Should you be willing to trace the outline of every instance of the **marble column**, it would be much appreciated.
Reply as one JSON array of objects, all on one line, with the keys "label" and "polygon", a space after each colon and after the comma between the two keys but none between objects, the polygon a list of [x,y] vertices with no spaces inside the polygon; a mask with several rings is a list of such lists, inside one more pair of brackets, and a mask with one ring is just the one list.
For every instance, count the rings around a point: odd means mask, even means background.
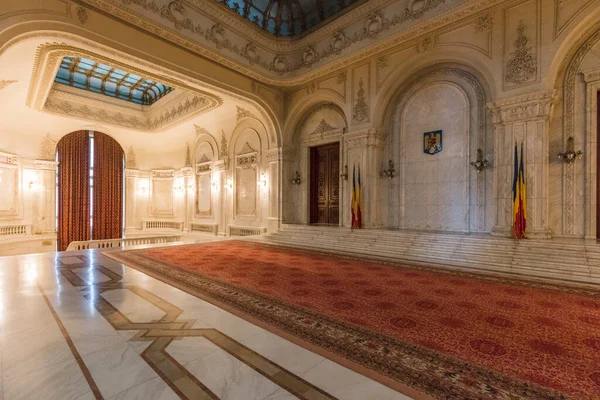
[{"label": "marble column", "polygon": [[[54,161],[46,160],[24,160],[22,168],[35,171],[37,181],[36,188],[37,193],[33,194],[32,215],[32,233],[37,234],[47,234],[56,233],[56,170],[58,163]],[[23,183],[27,185],[28,181]]]},{"label": "marble column", "polygon": [[275,148],[267,151],[266,155],[266,159],[268,163],[268,227],[267,225],[268,231],[275,231],[280,228],[282,211],[281,193],[282,181],[282,163],[283,153],[281,148]]},{"label": "marble column", "polygon": [[226,236],[228,231],[228,221],[227,219],[230,212],[228,212],[232,194],[232,190],[228,186],[227,179],[228,181],[229,158],[225,157],[215,162],[213,168],[215,187],[216,194],[215,203],[217,205],[214,218],[218,225],[218,236]]},{"label": "marble column", "polygon": [[184,190],[183,208],[184,210],[183,215],[184,231],[189,231],[191,221],[193,216],[194,190],[194,171],[192,167],[183,167],[180,171],[183,180]]},{"label": "marble column", "polygon": [[513,194],[512,188],[514,169],[514,147],[516,143],[520,152],[522,142],[527,194],[527,229],[526,234],[528,238],[546,239],[551,237],[552,233],[548,226],[549,152],[549,123],[554,106],[554,92],[537,92],[531,94],[500,100],[488,104],[494,126],[494,182],[497,214],[495,224],[492,230],[492,235],[501,236],[512,236]]},{"label": "marble column", "polygon": [[137,212],[136,208],[137,204],[137,185],[136,185],[139,173],[139,170],[127,168],[125,171],[125,217],[125,230],[128,231],[140,229],[142,227],[136,224],[137,218]]},{"label": "marble column", "polygon": [[380,228],[383,226],[382,219],[382,214],[380,208],[380,197],[381,161],[381,155],[384,144],[385,136],[384,132],[376,129],[364,129],[351,132],[344,135],[345,147],[347,154],[343,156],[346,160],[349,175],[347,183],[344,188],[348,201],[344,208],[346,211],[343,216],[344,225],[349,227],[350,204],[352,184],[352,173],[354,165],[360,166],[361,180],[361,204],[363,228]]}]

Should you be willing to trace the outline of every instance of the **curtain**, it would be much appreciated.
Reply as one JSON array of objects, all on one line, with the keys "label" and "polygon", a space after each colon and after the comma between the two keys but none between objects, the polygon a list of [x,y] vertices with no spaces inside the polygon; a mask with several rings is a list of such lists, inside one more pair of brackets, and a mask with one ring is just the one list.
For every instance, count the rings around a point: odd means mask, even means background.
[{"label": "curtain", "polygon": [[58,159],[58,251],[64,251],[72,241],[81,241],[90,240],[90,213],[89,202],[90,198],[89,183],[90,152],[89,143],[89,131],[76,131],[62,138],[57,145]]},{"label": "curtain", "polygon": [[124,154],[122,148],[114,139],[107,135],[99,132],[94,132],[94,149],[93,178],[94,183],[93,192],[92,240],[122,238],[123,197],[123,166]]}]

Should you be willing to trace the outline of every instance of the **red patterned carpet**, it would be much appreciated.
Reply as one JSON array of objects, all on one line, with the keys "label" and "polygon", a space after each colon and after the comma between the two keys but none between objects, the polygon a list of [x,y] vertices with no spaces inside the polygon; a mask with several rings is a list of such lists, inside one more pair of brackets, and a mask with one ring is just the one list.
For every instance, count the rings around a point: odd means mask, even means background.
[{"label": "red patterned carpet", "polygon": [[351,366],[364,367],[378,374],[384,383],[397,382],[437,398],[565,398],[600,399],[600,292],[437,270],[386,264],[367,260],[345,258],[238,241],[106,253],[111,257],[255,320],[330,354],[348,360]]}]

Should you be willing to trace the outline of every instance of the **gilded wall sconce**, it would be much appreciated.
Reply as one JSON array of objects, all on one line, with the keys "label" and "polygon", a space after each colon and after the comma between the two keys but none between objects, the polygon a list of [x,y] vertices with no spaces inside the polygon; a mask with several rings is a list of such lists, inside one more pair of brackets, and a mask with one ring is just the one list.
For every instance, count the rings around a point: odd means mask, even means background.
[{"label": "gilded wall sconce", "polygon": [[477,149],[477,157],[476,161],[471,161],[470,164],[472,166],[476,169],[478,173],[480,172],[488,166],[489,162],[485,159],[484,160],[482,149],[478,148],[480,149]]},{"label": "gilded wall sconce", "polygon": [[581,159],[583,154],[582,150],[574,151],[574,139],[572,136],[568,138],[566,151],[558,153],[558,158],[562,160],[566,163],[569,164],[573,163],[576,159]]},{"label": "gilded wall sconce", "polygon": [[291,181],[291,183],[298,185],[302,184],[301,183],[301,177],[298,171],[296,171],[295,176]]},{"label": "gilded wall sconce", "polygon": [[394,178],[395,174],[395,169],[393,161],[390,159],[388,162],[388,169],[382,171],[383,176],[387,176],[390,179]]},{"label": "gilded wall sconce", "polygon": [[340,174],[340,178],[342,178],[342,179],[347,181],[348,179],[348,167],[346,164],[344,167],[344,173]]}]

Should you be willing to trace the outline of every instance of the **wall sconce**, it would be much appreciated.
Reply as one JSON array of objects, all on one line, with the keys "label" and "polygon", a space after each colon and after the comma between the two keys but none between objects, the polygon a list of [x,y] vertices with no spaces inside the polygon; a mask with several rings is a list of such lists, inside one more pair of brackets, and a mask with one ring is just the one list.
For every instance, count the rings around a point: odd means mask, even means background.
[{"label": "wall sconce", "polygon": [[301,177],[298,171],[296,171],[295,174],[295,176],[291,181],[292,184],[300,185],[301,183]]},{"label": "wall sconce", "polygon": [[267,186],[267,180],[266,175],[265,173],[261,173],[261,175],[260,179],[258,183],[265,187]]},{"label": "wall sconce", "polygon": [[344,168],[344,173],[340,174],[340,178],[342,178],[342,179],[347,181],[348,179],[348,165],[345,165]]},{"label": "wall sconce", "polygon": [[476,169],[478,173],[480,172],[488,166],[489,162],[485,159],[483,158],[483,154],[482,149],[478,148],[477,151],[477,157],[476,161],[471,161],[470,164],[472,166]]},{"label": "wall sconce", "polygon": [[393,161],[390,159],[388,162],[388,169],[382,171],[383,176],[387,176],[390,179],[394,178],[396,170],[395,172],[395,170]]},{"label": "wall sconce", "polygon": [[34,191],[37,190],[38,186],[36,181],[34,180],[30,180],[28,183],[28,187],[30,191]]},{"label": "wall sconce", "polygon": [[234,188],[233,187],[233,182],[232,178],[227,178],[227,187],[230,189]]},{"label": "wall sconce", "polygon": [[565,152],[558,153],[558,158],[562,160],[566,163],[569,164],[573,163],[577,159],[581,159],[583,154],[582,150],[576,151],[574,149],[574,139],[572,136],[567,139],[567,148]]}]

